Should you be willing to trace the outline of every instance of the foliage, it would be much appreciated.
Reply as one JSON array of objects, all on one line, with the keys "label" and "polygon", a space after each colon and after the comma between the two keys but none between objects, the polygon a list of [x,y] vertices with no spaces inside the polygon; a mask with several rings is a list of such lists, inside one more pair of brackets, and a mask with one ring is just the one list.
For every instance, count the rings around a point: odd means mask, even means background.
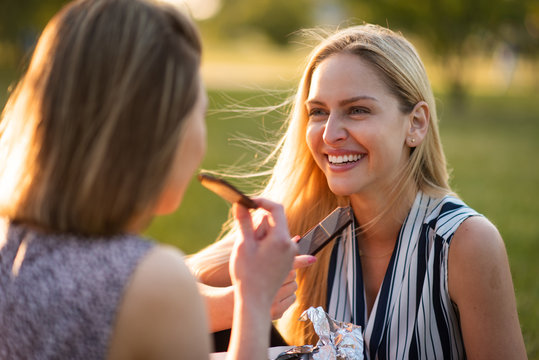
[{"label": "foliage", "polygon": [[223,0],[223,7],[217,16],[200,24],[202,27],[215,36],[232,39],[238,37],[242,38],[249,35],[254,32],[265,35],[273,42],[280,45],[286,45],[289,41],[289,35],[301,28],[312,25],[312,17],[309,11],[305,10],[310,8],[311,0],[259,0],[255,1],[239,0]]},{"label": "foliage", "polygon": [[490,55],[500,46],[512,56],[524,55],[536,58],[539,51],[539,4],[533,0],[413,0],[406,1],[390,0],[367,0],[360,2],[352,0],[344,0],[351,14],[367,14],[366,21],[387,25],[393,29],[400,29],[407,35],[414,35],[428,46],[431,53],[446,65],[448,81],[452,83],[453,91],[458,94],[464,90],[465,81],[461,71],[464,59],[474,54]]},{"label": "foliage", "polygon": [[[251,33],[262,33],[274,42],[282,45],[290,43],[289,35],[302,28],[329,24],[320,23],[332,17],[336,22],[343,22],[351,18],[386,25],[422,39],[439,58],[447,61],[477,52],[491,53],[497,45],[503,43],[515,52],[529,56],[537,57],[539,50],[539,3],[535,0],[412,0],[405,1],[393,0],[324,0],[223,0],[221,11],[215,17],[199,23],[205,33],[225,39],[240,38]],[[0,41],[8,41],[18,44],[24,50],[32,45],[37,35],[52,16],[68,0],[3,0],[0,10]],[[460,66],[457,62],[450,74],[460,82],[458,70]],[[334,9],[337,17],[325,16]]]},{"label": "foliage", "polygon": [[501,41],[509,43],[522,52],[533,52],[538,50],[532,44],[537,44],[538,38],[539,22],[532,14],[539,15],[539,7],[530,0],[419,0],[402,2],[395,0],[367,0],[360,2],[348,0],[348,6],[360,14],[364,8],[369,8],[372,21],[403,29],[419,36],[431,45],[433,51],[441,56],[446,56],[450,54],[457,54],[489,48]]},{"label": "foliage", "polygon": [[[539,3],[535,0],[412,0],[405,1],[393,0],[328,0],[324,1],[308,0],[262,0],[254,2],[247,0],[224,0],[222,11],[214,18],[202,23],[203,28],[215,36],[243,37],[252,32],[264,33],[277,44],[285,44],[293,42],[288,35],[303,27],[334,25],[324,23],[328,18],[342,24],[369,22],[387,26],[421,42],[438,61],[444,64],[446,81],[456,98],[462,97],[468,83],[462,70],[465,60],[472,55],[492,56],[496,53],[500,56],[507,56],[511,62],[521,56],[536,58],[539,53]],[[333,11],[339,15],[340,19],[327,15]]]},{"label": "foliage", "polygon": [[221,12],[214,18],[206,22],[205,26],[218,28],[223,34],[237,34],[248,28],[255,29],[269,35],[275,42],[283,44],[287,42],[286,37],[297,29],[314,25],[329,25],[317,22],[325,18],[319,14],[340,8],[341,21],[347,21],[346,17],[397,28],[422,38],[440,58],[452,55],[463,55],[472,51],[491,50],[500,42],[506,43],[520,53],[534,55],[539,51],[539,4],[534,0],[412,0],[405,1],[393,0],[335,0],[331,1],[301,0],[260,0],[255,2],[247,0],[224,0]]},{"label": "foliage", "polygon": [[50,19],[67,0],[49,0],[45,1],[35,0],[3,0],[0,9],[0,41],[7,41],[15,45],[19,50],[21,55],[33,46],[39,34]]}]

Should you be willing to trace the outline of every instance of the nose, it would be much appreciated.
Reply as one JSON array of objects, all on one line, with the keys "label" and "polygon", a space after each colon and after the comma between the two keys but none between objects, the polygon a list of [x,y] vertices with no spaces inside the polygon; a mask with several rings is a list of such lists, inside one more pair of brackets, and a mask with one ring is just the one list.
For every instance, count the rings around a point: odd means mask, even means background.
[{"label": "nose", "polygon": [[324,131],[323,135],[323,139],[326,144],[333,144],[337,143],[346,139],[348,135],[347,131],[340,116],[337,114],[331,113],[326,122]]}]

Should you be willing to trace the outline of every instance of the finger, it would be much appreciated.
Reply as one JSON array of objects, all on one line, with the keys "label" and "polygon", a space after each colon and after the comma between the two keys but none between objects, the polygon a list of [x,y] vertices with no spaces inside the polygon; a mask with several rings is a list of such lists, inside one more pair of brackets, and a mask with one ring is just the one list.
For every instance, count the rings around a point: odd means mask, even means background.
[{"label": "finger", "polygon": [[286,284],[290,282],[295,281],[296,277],[296,272],[295,270],[291,270],[288,275],[286,279],[284,280],[283,284]]},{"label": "finger", "polygon": [[242,235],[241,239],[249,241],[255,237],[253,224],[251,215],[249,211],[244,207],[237,204],[233,204],[233,214],[235,218],[239,225]]},{"label": "finger", "polygon": [[267,234],[269,230],[270,226],[269,222],[268,215],[264,215],[260,223],[257,227],[255,231],[255,238],[260,240],[264,238]]},{"label": "finger", "polygon": [[293,294],[294,294],[298,287],[297,283],[294,281],[288,283],[281,286],[274,297],[273,304],[277,303],[288,297]]},{"label": "finger", "polygon": [[294,243],[298,243],[301,238],[301,236],[297,235],[295,236],[290,240],[293,241]]},{"label": "finger", "polygon": [[317,257],[310,255],[296,255],[294,259],[293,265],[293,269],[297,269],[304,268],[313,264],[317,261]]},{"label": "finger", "polygon": [[271,312],[272,320],[276,320],[282,317],[282,316],[287,309],[294,303],[296,299],[296,295],[294,293],[289,296],[276,303],[272,306]]},{"label": "finger", "polygon": [[290,241],[290,250],[294,257],[299,255],[299,247],[296,242]]},{"label": "finger", "polygon": [[286,225],[287,223],[283,207],[282,205],[264,198],[257,198],[253,200],[258,204],[258,206],[266,210],[271,213],[274,222],[276,226]]}]

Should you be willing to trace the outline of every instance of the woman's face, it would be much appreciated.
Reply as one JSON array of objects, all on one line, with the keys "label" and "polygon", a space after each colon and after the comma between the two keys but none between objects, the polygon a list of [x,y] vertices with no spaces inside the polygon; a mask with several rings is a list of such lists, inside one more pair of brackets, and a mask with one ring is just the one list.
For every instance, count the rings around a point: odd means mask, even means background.
[{"label": "woman's face", "polygon": [[325,175],[330,188],[335,194],[344,196],[358,194],[378,197],[384,195],[394,182],[399,170],[406,163],[410,152],[405,143],[410,124],[408,120],[409,116],[401,112],[396,97],[389,93],[388,89],[372,66],[356,55],[348,54],[336,54],[322,61],[313,73],[308,98],[305,104],[309,117],[306,135],[307,144],[316,162]]},{"label": "woman's face", "polygon": [[197,101],[190,113],[185,120],[185,123],[179,146],[176,153],[169,177],[162,194],[157,204],[155,212],[157,215],[162,214],[167,214],[174,211],[179,205],[192,176],[201,163],[206,151],[206,130],[205,117],[208,101],[204,86],[200,83]]}]

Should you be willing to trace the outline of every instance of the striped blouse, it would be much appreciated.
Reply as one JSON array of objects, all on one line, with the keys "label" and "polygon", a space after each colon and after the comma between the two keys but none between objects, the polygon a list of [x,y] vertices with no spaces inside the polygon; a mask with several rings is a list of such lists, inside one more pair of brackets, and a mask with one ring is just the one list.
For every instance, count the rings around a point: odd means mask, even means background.
[{"label": "striped blouse", "polygon": [[458,227],[467,217],[480,215],[455,197],[433,198],[419,192],[401,229],[382,284],[370,314],[368,315],[362,275],[361,261],[355,239],[355,233],[353,224],[346,228],[335,244],[331,257],[328,278],[328,314],[337,320],[354,323],[363,327],[365,359],[466,359],[459,322],[458,310],[450,299],[447,279],[448,251],[452,237]]}]

